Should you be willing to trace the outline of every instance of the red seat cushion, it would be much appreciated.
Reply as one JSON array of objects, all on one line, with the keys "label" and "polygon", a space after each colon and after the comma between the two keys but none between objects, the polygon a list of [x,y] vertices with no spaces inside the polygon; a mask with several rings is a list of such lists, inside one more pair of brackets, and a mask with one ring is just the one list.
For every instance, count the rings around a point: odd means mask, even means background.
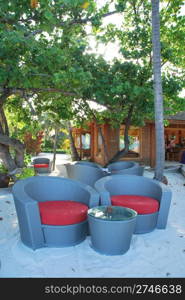
[{"label": "red seat cushion", "polygon": [[41,223],[47,225],[69,225],[79,223],[86,220],[88,207],[87,205],[77,202],[68,200],[65,201],[49,201],[39,202],[39,207],[41,219]]},{"label": "red seat cushion", "polygon": [[134,195],[114,195],[116,196],[111,196],[111,201],[112,205],[117,206],[122,206],[127,207],[133,209],[139,214],[148,214],[157,212],[159,209],[159,202],[155,199],[150,197]]},{"label": "red seat cushion", "polygon": [[34,164],[34,167],[37,168],[48,168],[49,166],[49,164]]}]

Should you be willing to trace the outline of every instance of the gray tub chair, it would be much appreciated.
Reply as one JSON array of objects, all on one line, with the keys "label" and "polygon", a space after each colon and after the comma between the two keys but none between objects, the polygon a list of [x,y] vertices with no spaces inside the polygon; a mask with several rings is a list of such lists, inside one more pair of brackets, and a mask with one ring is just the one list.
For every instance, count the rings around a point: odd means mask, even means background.
[{"label": "gray tub chair", "polygon": [[42,157],[44,158],[39,157],[41,158],[35,158],[32,163],[34,167],[35,173],[36,174],[50,173],[51,171],[51,167],[52,163],[51,163],[50,159],[46,158]]},{"label": "gray tub chair", "polygon": [[99,180],[95,183],[95,188],[100,194],[100,199],[101,205],[115,205],[128,207],[133,209],[137,211],[138,213],[136,222],[135,233],[146,233],[151,231],[156,228],[160,229],[164,229],[166,228],[172,194],[170,189],[165,185],[159,182],[152,179],[141,176],[133,175],[117,175],[115,176],[108,176],[103,178]]},{"label": "gray tub chair", "polygon": [[143,176],[144,171],[144,167],[139,165],[136,165],[136,166],[129,168],[124,169],[112,172],[111,175],[128,175],[126,174],[134,175]]},{"label": "gray tub chair", "polygon": [[91,186],[92,187],[94,187],[94,183],[99,179],[108,174],[102,170],[102,169],[86,165],[76,164],[67,164],[65,165],[68,178],[71,178],[79,181]]},{"label": "gray tub chair", "polygon": [[116,161],[118,162],[111,163],[107,165],[107,167],[110,172],[114,172],[121,171],[127,169],[135,168],[135,167],[140,165],[136,162],[130,161]]},{"label": "gray tub chair", "polygon": [[[79,243],[85,239],[88,232],[87,216],[84,208],[87,209],[99,205],[99,194],[93,189],[91,187],[77,181],[65,178],[49,176],[37,176],[21,180],[15,183],[12,190],[19,224],[21,240],[27,246],[33,249],[44,247],[60,247],[71,246]],[[75,209],[80,206],[81,211],[76,215],[71,217],[79,218],[79,214],[83,213],[83,221],[79,221],[72,224],[64,225],[51,225],[51,219],[49,225],[42,221],[43,216],[41,213],[40,207],[44,205],[50,205],[49,211],[47,210],[48,218],[54,217],[59,219],[60,223],[63,219],[58,210],[52,211],[51,206],[53,203],[57,204],[68,205],[75,204]],[[71,211],[67,210],[63,216],[67,221],[75,210],[71,209]]]},{"label": "gray tub chair", "polygon": [[94,162],[86,161],[78,161],[74,163],[80,165],[85,165],[93,167],[102,169],[102,166],[99,164]]},{"label": "gray tub chair", "polygon": [[127,161],[117,161],[119,162],[112,163],[107,166],[108,170],[109,171],[111,175],[123,174],[128,174],[142,176],[144,172],[144,167],[139,165],[137,162]]}]

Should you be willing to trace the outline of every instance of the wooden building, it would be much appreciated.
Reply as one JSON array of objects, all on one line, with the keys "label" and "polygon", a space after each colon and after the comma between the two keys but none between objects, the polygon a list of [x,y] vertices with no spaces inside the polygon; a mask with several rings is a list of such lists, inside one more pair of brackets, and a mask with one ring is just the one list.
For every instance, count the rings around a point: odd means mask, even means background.
[{"label": "wooden building", "polygon": [[[110,126],[107,122],[101,126],[97,126],[95,122],[93,122],[89,124],[87,129],[81,128],[73,128],[73,134],[75,142],[75,145],[77,149],[81,159],[88,159],[92,161],[94,161],[102,165],[105,165],[108,160],[119,150],[119,134],[120,130],[119,128],[115,129]],[[106,144],[107,152],[103,145],[102,136]]]},{"label": "wooden building", "polygon": [[[124,125],[119,128],[112,128],[108,121],[103,124],[104,125],[98,126],[93,122],[88,125],[88,128],[73,128],[73,135],[75,140],[75,144],[81,158],[82,159],[87,159],[105,165],[109,159],[111,159],[117,152],[119,150],[124,148]],[[144,127],[131,127],[129,131],[130,145],[129,153],[122,160],[130,160],[139,162],[141,164],[153,166],[155,165],[155,125],[153,121],[146,121]],[[180,157],[183,150],[185,150],[185,112],[181,112],[176,115],[168,117],[168,126],[165,126],[165,136],[164,136],[166,147],[166,160],[180,161]],[[107,148],[104,147],[102,140],[102,135]]]}]

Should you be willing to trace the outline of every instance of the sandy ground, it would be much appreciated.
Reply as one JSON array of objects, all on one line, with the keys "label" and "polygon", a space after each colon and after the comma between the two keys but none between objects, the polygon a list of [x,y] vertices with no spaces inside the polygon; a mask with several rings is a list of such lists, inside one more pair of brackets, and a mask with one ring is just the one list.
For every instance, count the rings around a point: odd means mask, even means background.
[{"label": "sandy ground", "polygon": [[[171,190],[172,188],[173,195],[167,227],[165,230],[155,230],[151,233],[133,236],[130,248],[124,255],[112,256],[102,255],[94,251],[91,247],[90,237],[88,236],[85,241],[76,246],[64,248],[43,248],[33,251],[22,244],[20,240],[18,224],[13,200],[10,188],[6,189],[0,189],[0,278],[18,278],[29,277],[50,278],[54,277],[61,278],[69,278],[73,277],[80,278],[103,278],[110,277],[114,278],[118,277],[123,278],[164,278],[185,277],[185,185],[184,187],[185,179],[180,173],[171,173],[166,173]],[[57,167],[54,175],[66,176],[63,172],[63,164],[70,159],[67,155],[57,155]],[[144,176],[153,177],[153,172],[145,170]]]}]

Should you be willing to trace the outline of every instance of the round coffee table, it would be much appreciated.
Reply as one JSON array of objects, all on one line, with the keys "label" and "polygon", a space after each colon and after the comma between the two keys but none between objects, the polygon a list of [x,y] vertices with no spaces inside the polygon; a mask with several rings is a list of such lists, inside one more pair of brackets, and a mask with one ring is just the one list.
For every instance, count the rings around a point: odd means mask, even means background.
[{"label": "round coffee table", "polygon": [[124,254],[130,247],[133,232],[134,232],[137,214],[136,211],[129,208],[117,206],[98,206],[92,208],[88,210],[88,219],[90,232],[91,236],[92,248],[97,251],[103,254],[112,255],[117,255]]}]

